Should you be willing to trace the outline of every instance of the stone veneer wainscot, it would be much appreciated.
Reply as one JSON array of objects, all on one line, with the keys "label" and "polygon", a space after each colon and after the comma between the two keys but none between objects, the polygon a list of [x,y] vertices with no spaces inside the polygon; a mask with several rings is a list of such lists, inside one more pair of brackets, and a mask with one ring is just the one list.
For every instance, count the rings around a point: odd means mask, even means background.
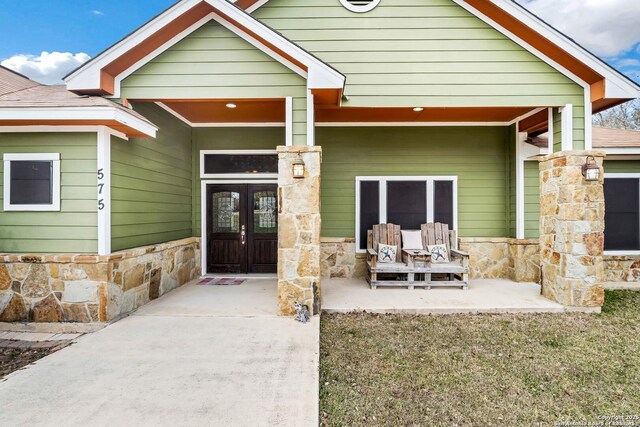
[{"label": "stone veneer wainscot", "polygon": [[25,321],[42,322],[105,322],[117,319],[165,293],[200,276],[200,238],[190,238],[176,241],[118,252],[107,256],[66,254],[60,255],[14,255],[10,254],[0,255],[0,321],[11,322]]}]

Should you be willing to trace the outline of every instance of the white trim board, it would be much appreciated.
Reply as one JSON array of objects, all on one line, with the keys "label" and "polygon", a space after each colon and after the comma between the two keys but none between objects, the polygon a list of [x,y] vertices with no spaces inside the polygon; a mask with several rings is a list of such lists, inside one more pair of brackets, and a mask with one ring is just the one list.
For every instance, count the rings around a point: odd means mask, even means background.
[{"label": "white trim board", "polygon": [[560,109],[561,119],[561,128],[562,132],[561,149],[563,151],[573,150],[573,105],[568,104]]},{"label": "white trim board", "polygon": [[[69,107],[59,108],[47,107],[25,108],[4,108],[0,109],[0,118],[4,120],[112,120],[132,128],[149,136],[155,138],[158,127],[142,120],[116,107],[110,107]],[[56,128],[56,126],[50,126],[49,129]],[[39,127],[35,124],[34,128]]]},{"label": "white trim board", "polygon": [[360,246],[360,183],[363,181],[378,181],[379,185],[379,223],[387,223],[387,182],[392,181],[413,181],[426,182],[426,197],[427,205],[425,223],[434,222],[434,205],[433,201],[435,181],[448,181],[453,182],[453,230],[458,230],[458,176],[355,176],[355,229],[356,251],[360,253],[366,252]]},{"label": "white trim board", "polygon": [[104,129],[97,134],[97,152],[96,189],[97,193],[98,245],[98,255],[107,255],[111,253],[111,134]]},{"label": "white trim board", "polygon": [[277,179],[247,180],[249,179],[235,180],[223,180],[219,179],[215,180],[207,179],[209,180],[201,180],[201,197],[200,201],[201,209],[201,220],[200,224],[201,230],[201,271],[203,276],[208,275],[207,270],[207,216],[207,197],[206,195],[207,185],[224,184],[278,184]]},{"label": "white trim board", "polygon": [[316,127],[504,127],[509,126],[509,122],[316,122]]},{"label": "white trim board", "polygon": [[[29,125],[27,126],[0,126],[0,133],[96,133],[105,128],[105,126],[58,126],[44,125],[40,126]],[[122,133],[110,128],[105,129],[112,135],[124,140],[128,140],[128,137]]]},{"label": "white trim board", "polygon": [[[4,166],[3,181],[4,212],[59,212],[61,203],[61,180],[60,153],[5,153],[3,157]],[[46,161],[51,162],[51,204],[11,204],[11,163],[14,161]]]}]

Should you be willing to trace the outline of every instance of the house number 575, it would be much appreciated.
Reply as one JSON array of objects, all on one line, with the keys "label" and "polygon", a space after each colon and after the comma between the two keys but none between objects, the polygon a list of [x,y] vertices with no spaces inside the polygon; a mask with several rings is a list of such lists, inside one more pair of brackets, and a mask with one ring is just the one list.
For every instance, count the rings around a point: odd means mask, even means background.
[{"label": "house number 575", "polygon": [[105,176],[102,168],[98,170],[97,176],[98,180],[98,209],[102,211],[105,207],[104,198],[100,198],[103,194],[105,184],[104,180]]}]

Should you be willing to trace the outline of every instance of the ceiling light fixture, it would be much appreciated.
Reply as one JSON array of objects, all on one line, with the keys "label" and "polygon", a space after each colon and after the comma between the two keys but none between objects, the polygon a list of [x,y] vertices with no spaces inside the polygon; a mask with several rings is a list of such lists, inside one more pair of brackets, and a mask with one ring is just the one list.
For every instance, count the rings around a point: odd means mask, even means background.
[{"label": "ceiling light fixture", "polygon": [[421,112],[425,109],[421,107],[416,107],[412,109],[414,110],[412,111],[417,112]]},{"label": "ceiling light fixture", "polygon": [[228,103],[227,105],[226,103],[226,107],[231,109],[235,109],[237,106],[236,104],[232,103]]}]

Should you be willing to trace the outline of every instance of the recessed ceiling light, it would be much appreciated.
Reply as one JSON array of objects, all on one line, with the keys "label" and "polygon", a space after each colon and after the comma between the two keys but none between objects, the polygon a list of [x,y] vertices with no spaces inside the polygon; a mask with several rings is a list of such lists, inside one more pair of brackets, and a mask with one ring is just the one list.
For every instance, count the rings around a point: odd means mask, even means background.
[{"label": "recessed ceiling light", "polygon": [[237,106],[236,104],[232,103],[228,103],[227,105],[226,103],[226,107],[231,109],[235,109]]},{"label": "recessed ceiling light", "polygon": [[420,112],[424,110],[424,108],[420,107],[417,107],[413,108],[413,111],[416,112]]}]

